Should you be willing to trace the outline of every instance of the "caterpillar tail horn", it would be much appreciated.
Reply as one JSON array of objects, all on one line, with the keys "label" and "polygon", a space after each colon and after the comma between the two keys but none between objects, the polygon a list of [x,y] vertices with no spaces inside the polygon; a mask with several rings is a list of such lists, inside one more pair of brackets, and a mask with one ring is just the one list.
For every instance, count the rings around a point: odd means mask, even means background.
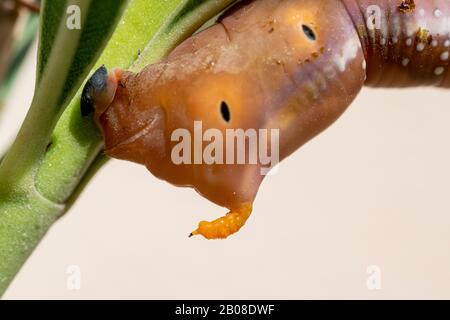
[{"label": "caterpillar tail horn", "polygon": [[197,235],[201,235],[207,239],[224,239],[240,230],[244,225],[249,217],[252,211],[252,205],[249,203],[244,203],[240,208],[232,210],[222,217],[210,222],[208,221],[201,221],[197,229],[190,234],[189,237]]}]

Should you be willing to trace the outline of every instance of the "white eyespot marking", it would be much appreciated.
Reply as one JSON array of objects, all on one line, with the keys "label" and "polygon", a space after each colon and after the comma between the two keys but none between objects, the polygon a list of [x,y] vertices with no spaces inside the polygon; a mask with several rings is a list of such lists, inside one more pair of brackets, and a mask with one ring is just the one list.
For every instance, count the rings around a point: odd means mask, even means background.
[{"label": "white eyespot marking", "polygon": [[406,44],[409,48],[412,44],[412,39],[410,38],[409,37],[406,41]]},{"label": "white eyespot marking", "polygon": [[426,12],[424,9],[420,9],[419,12],[420,16],[425,16]]},{"label": "white eyespot marking", "polygon": [[417,43],[416,50],[420,52],[424,50],[425,48],[425,44],[423,43],[419,43],[418,45]]},{"label": "white eyespot marking", "polygon": [[438,18],[442,16],[442,11],[438,9],[437,8],[434,12],[434,16]]},{"label": "white eyespot marking", "polygon": [[447,51],[443,52],[440,56],[440,59],[443,61],[447,61],[449,59],[450,55],[449,51]]},{"label": "white eyespot marking", "polygon": [[446,40],[444,43],[445,48],[446,47],[450,47],[450,40]]},{"label": "white eyespot marking", "polygon": [[393,37],[392,40],[393,43],[396,44],[397,44],[399,40],[398,37]]},{"label": "white eyespot marking", "polygon": [[410,59],[409,58],[405,58],[402,60],[402,64],[404,67],[408,66],[408,65],[410,61]]},{"label": "white eyespot marking", "polygon": [[340,53],[335,55],[334,57],[334,61],[340,72],[344,72],[346,69],[348,63],[352,60],[356,58],[359,49],[361,44],[359,40],[357,41],[354,39],[349,39],[342,48]]},{"label": "white eyespot marking", "polygon": [[385,44],[386,46],[386,39],[385,38],[381,38],[380,43],[380,45],[384,46]]},{"label": "white eyespot marking", "polygon": [[435,39],[433,39],[431,43],[432,48],[433,47],[437,47],[438,45],[438,41]]},{"label": "white eyespot marking", "polygon": [[437,76],[439,76],[443,74],[445,70],[445,68],[441,66],[442,67],[438,67],[434,70],[434,74]]}]

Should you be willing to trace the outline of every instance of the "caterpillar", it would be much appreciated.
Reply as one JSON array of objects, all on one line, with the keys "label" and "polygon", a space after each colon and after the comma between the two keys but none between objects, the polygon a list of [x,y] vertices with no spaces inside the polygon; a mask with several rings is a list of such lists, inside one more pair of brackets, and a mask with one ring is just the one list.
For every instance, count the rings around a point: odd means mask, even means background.
[{"label": "caterpillar", "polygon": [[[450,2],[446,0],[253,0],[239,2],[218,19],[216,24],[192,36],[177,47],[163,61],[147,66],[139,74],[115,68],[110,73],[102,66],[87,83],[82,94],[81,111],[84,116],[92,113],[95,121],[103,134],[106,154],[112,157],[145,165],[154,175],[175,185],[192,187],[207,199],[230,210],[227,215],[211,222],[202,221],[192,235],[201,235],[209,239],[225,238],[239,230],[249,217],[259,187],[264,178],[261,162],[236,163],[214,162],[177,163],[173,161],[173,151],[179,140],[173,140],[173,133],[180,128],[194,136],[197,132],[195,121],[201,121],[202,128],[214,130],[216,140],[233,128],[267,130],[277,130],[280,139],[276,148],[266,140],[259,142],[274,154],[278,149],[280,161],[328,127],[347,109],[364,85],[375,87],[406,87],[423,86],[450,87],[449,63],[450,47]],[[191,140],[180,156],[185,159],[195,158],[195,141]],[[230,151],[218,146],[217,153]],[[238,147],[233,145],[231,152],[239,152]],[[245,151],[251,151],[249,144],[244,144]]]}]

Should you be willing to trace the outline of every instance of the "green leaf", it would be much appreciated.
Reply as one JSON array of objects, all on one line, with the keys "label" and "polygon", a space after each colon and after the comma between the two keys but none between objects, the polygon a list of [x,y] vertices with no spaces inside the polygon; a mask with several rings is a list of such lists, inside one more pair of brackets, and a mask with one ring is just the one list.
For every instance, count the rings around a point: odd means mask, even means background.
[{"label": "green leaf", "polygon": [[[55,126],[69,100],[79,87],[107,42],[125,7],[127,1],[93,0],[71,0],[61,1],[48,0],[43,2],[38,60],[38,79],[32,104],[21,128],[12,146],[0,164],[0,295],[20,268],[20,267],[52,223],[63,213],[65,206],[52,202],[41,195],[35,188],[35,176]],[[67,27],[66,7],[76,5],[80,14],[81,29],[71,29]],[[66,174],[61,170],[60,175]]]},{"label": "green leaf", "polygon": [[42,77],[43,71],[47,64],[49,58],[52,51],[52,47],[54,43],[60,26],[61,26],[65,11],[67,5],[65,1],[54,1],[50,6],[48,1],[44,1],[41,7],[40,41],[39,46],[37,69],[37,78],[36,80],[38,84]]}]

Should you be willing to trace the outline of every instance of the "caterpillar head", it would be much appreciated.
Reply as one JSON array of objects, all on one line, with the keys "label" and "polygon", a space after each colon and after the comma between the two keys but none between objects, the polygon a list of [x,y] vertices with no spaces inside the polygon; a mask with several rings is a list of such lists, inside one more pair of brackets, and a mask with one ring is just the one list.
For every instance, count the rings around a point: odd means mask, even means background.
[{"label": "caterpillar head", "polygon": [[82,116],[87,116],[93,112],[96,112],[96,118],[98,118],[100,114],[104,112],[113,100],[117,89],[119,79],[121,78],[122,72],[120,69],[114,69],[113,72],[109,73],[104,65],[103,65],[95,71],[86,83],[82,92],[80,104]]},{"label": "caterpillar head", "polygon": [[[251,2],[245,1],[222,18],[219,23],[193,36],[182,43],[162,62],[150,65],[138,73],[112,71],[108,76],[104,68],[86,85],[86,107],[94,105],[96,121],[102,131],[105,141],[105,152],[110,156],[143,164],[156,176],[176,185],[193,187],[211,201],[231,209],[239,207],[244,203],[252,203],[264,176],[260,171],[277,163],[261,162],[261,141],[268,157],[278,152],[280,161],[327,127],[345,110],[362,86],[365,74],[362,66],[364,58],[357,32],[340,1],[321,2],[314,0],[294,1],[260,0]],[[257,149],[252,151],[250,143],[245,143],[242,149],[237,143],[229,147],[228,130],[253,131],[257,136]],[[214,160],[211,164],[204,156],[220,138],[219,146],[214,149]],[[278,130],[279,146],[272,145],[272,130]],[[246,156],[242,164],[237,157],[239,150]],[[323,20],[323,12],[336,13]],[[256,164],[250,160],[257,152]],[[227,156],[230,152],[233,156],[230,163]],[[248,134],[243,140],[250,141]],[[261,131],[266,139],[261,140]],[[238,138],[230,137],[236,142]]]}]

